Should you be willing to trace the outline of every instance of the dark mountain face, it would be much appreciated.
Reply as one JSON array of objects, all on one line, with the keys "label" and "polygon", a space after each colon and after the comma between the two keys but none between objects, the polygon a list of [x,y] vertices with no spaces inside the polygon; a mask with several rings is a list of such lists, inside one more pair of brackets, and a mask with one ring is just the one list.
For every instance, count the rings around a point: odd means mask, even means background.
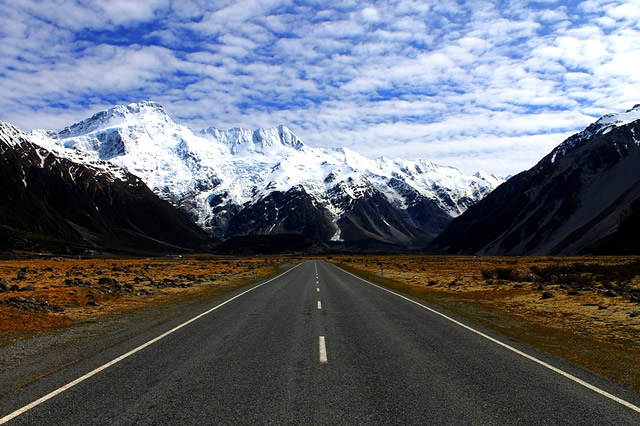
[{"label": "dark mountain face", "polygon": [[591,124],[585,131],[570,138],[539,162],[535,167],[508,180],[458,218],[427,248],[431,251],[443,251],[451,253],[519,255],[534,254],[560,254],[640,252],[632,235],[638,235],[640,205],[640,120],[628,124],[603,129]]},{"label": "dark mountain face", "polygon": [[[362,249],[387,250],[391,247],[398,249],[424,246],[433,237],[412,224],[414,220],[406,213],[392,206],[385,197],[372,187],[364,188],[355,199],[345,192],[343,186],[337,185],[328,195],[342,211],[340,219],[335,223],[332,219],[332,213],[322,204],[318,202],[299,185],[285,192],[275,191],[254,203],[249,203],[232,216],[228,224],[226,238],[251,235],[300,234],[311,240],[321,241],[335,248],[353,250]],[[415,203],[416,216],[423,209],[426,201],[422,199]]]},{"label": "dark mountain face", "polygon": [[341,249],[385,249],[390,245],[406,248],[411,248],[420,243],[424,244],[431,239],[429,235],[412,224],[409,214],[393,207],[389,202],[380,192],[370,186],[363,193],[361,197],[353,199],[345,195],[341,204],[344,213],[337,223],[340,229],[340,238],[345,242],[337,245]]},{"label": "dark mountain face", "polygon": [[303,235],[308,239],[325,241],[330,239],[336,230],[330,220],[330,214],[325,207],[316,202],[312,197],[308,195],[302,187],[294,187],[285,192],[273,192],[255,203],[246,205],[230,220],[225,237],[229,238],[235,236],[256,235],[297,234]]},{"label": "dark mountain face", "polygon": [[30,142],[23,133],[9,125],[0,122],[0,231],[1,249],[47,250],[60,251],[80,251],[87,249],[144,252],[162,252],[181,251],[189,249],[202,250],[211,243],[210,238],[181,212],[167,202],[160,199],[137,178],[124,172],[118,176],[61,158],[49,151]]}]

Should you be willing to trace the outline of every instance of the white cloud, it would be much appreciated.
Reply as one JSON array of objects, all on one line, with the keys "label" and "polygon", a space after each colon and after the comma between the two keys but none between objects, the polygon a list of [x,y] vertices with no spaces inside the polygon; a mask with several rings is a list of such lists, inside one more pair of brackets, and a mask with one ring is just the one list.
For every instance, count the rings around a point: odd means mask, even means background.
[{"label": "white cloud", "polygon": [[377,9],[373,7],[365,7],[361,12],[362,19],[367,22],[376,22],[380,20],[380,15]]},{"label": "white cloud", "polygon": [[115,102],[129,102],[148,97],[162,103],[177,121],[200,127],[254,127],[287,124],[305,141],[316,146],[347,146],[368,154],[420,156],[472,172],[480,168],[505,175],[530,166],[571,132],[579,130],[604,113],[626,109],[640,101],[640,75],[635,71],[640,60],[640,1],[590,0],[574,6],[563,2],[536,2],[532,8],[527,1],[491,2],[460,2],[452,0],[332,1],[244,0],[240,1],[172,0],[126,1],[26,0],[4,9],[0,22],[3,53],[0,57],[0,117],[28,130],[35,127],[61,128]]},{"label": "white cloud", "polygon": [[97,2],[98,7],[103,11],[106,17],[113,23],[117,25],[127,24],[133,22],[146,21],[154,17],[156,11],[169,7],[169,0],[149,0],[132,2],[128,0],[109,0]]}]

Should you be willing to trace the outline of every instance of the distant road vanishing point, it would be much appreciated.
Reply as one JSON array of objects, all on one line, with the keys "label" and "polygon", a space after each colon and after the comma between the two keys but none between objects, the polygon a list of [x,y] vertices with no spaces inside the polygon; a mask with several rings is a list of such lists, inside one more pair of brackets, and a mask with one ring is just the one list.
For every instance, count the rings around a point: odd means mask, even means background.
[{"label": "distant road vanishing point", "polygon": [[575,366],[550,357],[461,320],[440,309],[370,283],[326,262],[309,260],[270,280],[245,288],[213,303],[179,322],[168,322],[149,333],[133,338],[47,376],[0,398],[0,424],[63,424],[68,425],[113,424],[159,425],[210,424],[567,424],[627,425],[640,424],[639,395]]}]

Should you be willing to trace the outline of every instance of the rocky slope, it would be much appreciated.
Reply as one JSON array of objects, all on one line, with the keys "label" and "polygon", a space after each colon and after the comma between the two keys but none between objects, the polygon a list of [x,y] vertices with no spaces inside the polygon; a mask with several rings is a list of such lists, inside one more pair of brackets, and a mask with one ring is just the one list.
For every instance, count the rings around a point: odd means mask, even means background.
[{"label": "rocky slope", "polygon": [[428,248],[432,251],[443,251],[451,253],[521,255],[534,254],[625,253],[640,253],[638,241],[640,220],[640,104],[623,113],[604,116],[581,132],[569,138],[546,156],[534,167],[513,177],[454,221]]}]

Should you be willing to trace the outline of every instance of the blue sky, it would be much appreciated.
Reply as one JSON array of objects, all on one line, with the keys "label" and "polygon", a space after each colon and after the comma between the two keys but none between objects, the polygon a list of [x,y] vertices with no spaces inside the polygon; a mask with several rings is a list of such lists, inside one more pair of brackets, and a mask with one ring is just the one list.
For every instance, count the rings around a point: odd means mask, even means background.
[{"label": "blue sky", "polygon": [[147,99],[161,102],[176,122],[197,128],[270,127],[285,123],[310,146],[349,147],[369,156],[421,158],[456,167],[469,174],[479,169],[506,176],[530,167],[563,139],[606,113],[623,111],[640,102],[640,1],[486,1],[411,0],[365,1],[293,0],[199,1],[143,0],[0,0],[0,92],[0,118],[28,131],[34,128],[60,129],[112,105]]}]

